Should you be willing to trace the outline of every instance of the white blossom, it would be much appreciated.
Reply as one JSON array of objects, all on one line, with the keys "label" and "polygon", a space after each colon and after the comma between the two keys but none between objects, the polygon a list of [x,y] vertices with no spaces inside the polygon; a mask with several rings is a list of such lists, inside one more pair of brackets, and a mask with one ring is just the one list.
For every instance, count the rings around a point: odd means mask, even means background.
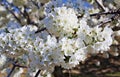
[{"label": "white blossom", "polygon": [[63,7],[57,7],[59,8],[54,8],[54,11],[52,13],[48,14],[48,18],[47,16],[46,19],[44,21],[46,27],[49,31],[52,35],[53,34],[58,37],[68,35],[72,35],[70,34],[74,33],[74,29],[78,28],[78,19],[75,13],[75,10],[71,8]]},{"label": "white blossom", "polygon": [[[39,69],[50,73],[54,71],[54,67],[56,66],[60,66],[66,69],[70,69],[74,67],[80,63],[86,60],[88,55],[95,55],[99,53],[106,53],[109,49],[112,44],[113,40],[112,36],[113,32],[111,28],[106,26],[107,27],[101,27],[95,24],[92,28],[88,22],[89,16],[88,12],[86,15],[86,10],[83,14],[83,9],[85,10],[87,9],[83,7],[84,5],[84,1],[82,0],[67,0],[67,2],[63,2],[63,0],[51,0],[43,7],[45,7],[44,11],[45,15],[45,18],[41,21],[40,22],[39,27],[37,27],[33,25],[27,25],[21,26],[19,23],[12,21],[9,22],[6,27],[0,30],[0,46],[1,62],[1,66],[3,66],[6,61],[6,57],[14,58],[21,58],[25,60],[28,65],[28,71],[30,72],[35,72],[39,67]],[[43,24],[46,29],[46,30],[36,33],[36,31],[40,29],[39,28],[43,27]],[[20,71],[14,75],[17,76],[24,71],[21,68]],[[92,23],[96,24],[100,21],[104,19],[104,18],[100,17],[102,18]],[[79,18],[78,18],[77,14],[83,15],[83,17]],[[120,35],[120,33],[116,31],[116,35]],[[35,74],[33,73],[30,75]]]},{"label": "white blossom", "polygon": [[107,51],[112,43],[112,38],[113,30],[112,32],[111,28],[106,27],[102,30],[103,29],[98,27],[98,26],[91,28],[85,23],[84,24],[83,19],[81,23],[80,21],[80,28],[78,30],[77,34],[80,40],[81,39],[82,40],[85,46],[89,53],[98,53],[100,51]]},{"label": "white blossom", "polygon": [[5,55],[1,55],[0,53],[0,68],[3,67],[3,66],[6,62],[7,61],[7,57]]}]

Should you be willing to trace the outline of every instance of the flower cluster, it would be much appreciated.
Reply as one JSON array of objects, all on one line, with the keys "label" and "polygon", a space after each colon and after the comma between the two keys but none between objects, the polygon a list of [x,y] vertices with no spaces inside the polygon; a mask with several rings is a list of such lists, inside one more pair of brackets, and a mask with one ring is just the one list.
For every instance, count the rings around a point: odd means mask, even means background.
[{"label": "flower cluster", "polygon": [[7,27],[4,29],[0,31],[1,32],[0,35],[0,52],[9,56],[12,56],[10,55],[15,56],[21,55],[26,52],[27,48],[26,48],[28,43],[32,40],[33,40],[33,35],[34,37],[33,32],[34,34],[36,30],[34,29],[38,29],[33,26],[26,26],[22,27],[18,24],[14,22],[9,22],[11,23],[8,23]]},{"label": "flower cluster", "polygon": [[[35,32],[39,29],[35,26],[31,25],[23,26],[23,27],[18,24],[19,23],[12,22],[8,23],[7,27],[1,30],[0,31],[0,53],[10,57],[16,56],[15,57],[23,56],[25,53],[27,57],[25,58],[28,58],[26,62],[29,61],[29,66],[31,69],[35,69],[39,68],[42,70],[46,70],[50,72],[52,72],[53,71],[55,66],[62,66],[63,68],[70,69],[73,67],[74,67],[80,63],[78,62],[84,61],[87,57],[88,54],[96,54],[105,51],[107,51],[112,43],[112,36],[111,36],[113,32],[111,28],[107,27],[101,28],[97,26],[93,27],[90,27],[87,23],[87,18],[85,17],[78,19],[76,14],[79,12],[73,8],[72,4],[70,8],[66,2],[66,4],[62,4],[58,5],[58,0],[54,1],[50,1],[46,6],[46,10],[45,8],[46,16],[44,20],[43,18],[43,23],[46,28],[48,33],[45,32],[45,31],[38,33]],[[54,7],[48,9],[47,7],[50,5],[52,5],[55,4]],[[46,39],[44,36],[44,39],[42,35],[46,35]]]},{"label": "flower cluster", "polygon": [[79,27],[78,22],[78,18],[77,17],[74,9],[65,7],[57,7],[59,8],[54,8],[54,12],[53,10],[51,14],[50,12],[47,17],[44,19],[44,23],[46,27],[50,33],[55,35],[57,37],[61,37],[62,36],[63,37],[67,35],[69,35],[69,36],[73,34],[74,33],[74,29],[77,29]]}]

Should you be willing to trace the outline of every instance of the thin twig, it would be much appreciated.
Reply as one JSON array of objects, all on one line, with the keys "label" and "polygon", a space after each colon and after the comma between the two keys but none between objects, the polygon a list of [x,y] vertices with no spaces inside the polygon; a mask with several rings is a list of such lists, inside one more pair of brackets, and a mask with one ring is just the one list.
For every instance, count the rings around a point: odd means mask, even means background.
[{"label": "thin twig", "polygon": [[43,28],[39,30],[34,33],[37,33],[41,32],[47,29],[45,28]]},{"label": "thin twig", "polygon": [[103,1],[101,0],[95,0],[95,1],[101,9],[102,11],[106,11],[105,6],[104,8]]},{"label": "thin twig", "polygon": [[38,27],[38,24],[34,22],[30,19],[30,16],[26,10],[27,6],[24,6],[24,11],[22,13],[20,10],[21,15],[27,20],[27,24],[32,25],[34,25]]},{"label": "thin twig", "polygon": [[39,69],[36,74],[35,77],[39,77],[37,76],[39,75],[41,70]]},{"label": "thin twig", "polygon": [[16,61],[12,63],[13,66],[10,72],[9,72],[7,77],[10,77],[15,69],[16,67],[23,68],[27,68],[27,66],[22,66],[16,63],[19,61]]},{"label": "thin twig", "polygon": [[[103,12],[90,14],[90,17],[98,16],[105,15],[109,15],[116,14],[114,15],[120,14],[120,9],[119,9],[115,11],[113,11]],[[80,18],[84,16],[82,15],[83,16],[78,15],[77,17]]]},{"label": "thin twig", "polygon": [[[9,72],[7,77],[10,77],[13,71],[14,71],[16,67],[17,66],[13,64],[13,66],[10,72]],[[14,62],[17,63],[17,62],[18,61]]]},{"label": "thin twig", "polygon": [[7,77],[10,77],[13,71],[15,70],[16,66],[14,64],[13,66]]},{"label": "thin twig", "polygon": [[[21,22],[21,21],[15,14],[12,10],[10,10],[8,6],[4,4],[0,3],[1,5],[5,7],[7,11],[11,13],[20,24]],[[6,1],[11,7],[13,5],[11,5]]]},{"label": "thin twig", "polygon": [[111,22],[115,20],[116,19],[116,15],[113,16],[109,19],[100,23],[98,26],[101,27],[101,26]]},{"label": "thin twig", "polygon": [[27,68],[27,66],[23,66],[18,64],[12,64],[15,66],[21,68]]},{"label": "thin twig", "polygon": [[116,10],[118,11],[112,11],[99,13],[90,14],[91,17],[94,16],[106,15],[115,14],[120,14],[120,10]]},{"label": "thin twig", "polygon": [[13,11],[9,10],[9,8],[7,7],[5,7],[6,9],[7,10],[12,14],[19,23],[21,23],[21,20],[17,17]]},{"label": "thin twig", "polygon": [[29,15],[26,10],[26,8],[28,7],[24,6],[24,10],[22,14],[23,14],[24,18],[28,19],[27,20],[27,24],[31,24],[32,22],[29,16]]}]

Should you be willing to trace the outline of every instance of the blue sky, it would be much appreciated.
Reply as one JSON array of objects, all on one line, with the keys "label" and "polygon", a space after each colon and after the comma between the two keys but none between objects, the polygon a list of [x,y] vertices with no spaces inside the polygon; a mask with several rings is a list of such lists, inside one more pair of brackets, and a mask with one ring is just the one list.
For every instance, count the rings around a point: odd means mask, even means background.
[{"label": "blue sky", "polygon": [[[7,7],[12,7],[12,10],[15,12],[19,13],[19,8],[18,8],[10,3],[8,2],[6,1],[8,0],[1,0],[3,4]],[[83,6],[86,8],[91,8],[93,6],[88,3],[89,2],[84,2]],[[65,3],[70,0],[62,0],[64,4]],[[72,0],[74,4],[74,2],[77,0]]]}]

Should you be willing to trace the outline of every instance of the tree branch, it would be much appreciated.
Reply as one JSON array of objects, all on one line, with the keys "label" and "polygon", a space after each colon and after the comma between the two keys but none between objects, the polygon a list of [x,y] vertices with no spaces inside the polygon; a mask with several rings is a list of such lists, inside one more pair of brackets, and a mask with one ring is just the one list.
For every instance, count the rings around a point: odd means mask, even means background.
[{"label": "tree branch", "polygon": [[41,70],[39,69],[36,74],[35,77],[39,77],[37,76],[39,75]]},{"label": "tree branch", "polygon": [[99,13],[90,14],[91,18],[93,16],[99,16],[97,15],[101,16],[99,15],[105,15],[116,14],[120,14],[120,9],[116,10],[118,11],[112,11]]},{"label": "tree branch", "polygon": [[103,1],[101,0],[95,0],[95,1],[101,9],[102,11],[106,11],[106,9],[103,4]]},{"label": "tree branch", "polygon": [[42,32],[43,31],[47,29],[45,27],[35,32],[36,33]]},{"label": "tree branch", "polygon": [[[120,9],[117,9],[119,10],[105,12],[96,13],[90,14],[90,17],[98,16],[105,15],[110,15],[115,14],[116,15],[120,15]],[[77,17],[80,18],[84,16],[82,15],[83,16],[78,15]]]},{"label": "tree branch", "polygon": [[2,6],[5,6],[6,10],[8,10],[8,13],[9,11],[20,24],[21,22],[21,20],[16,16],[14,12],[10,10],[7,6],[4,5]]},{"label": "tree branch", "polygon": [[[10,72],[9,72],[7,77],[10,77],[13,71],[14,71],[16,67],[17,66],[13,64],[13,66]],[[14,62],[17,63],[17,61]]]}]

